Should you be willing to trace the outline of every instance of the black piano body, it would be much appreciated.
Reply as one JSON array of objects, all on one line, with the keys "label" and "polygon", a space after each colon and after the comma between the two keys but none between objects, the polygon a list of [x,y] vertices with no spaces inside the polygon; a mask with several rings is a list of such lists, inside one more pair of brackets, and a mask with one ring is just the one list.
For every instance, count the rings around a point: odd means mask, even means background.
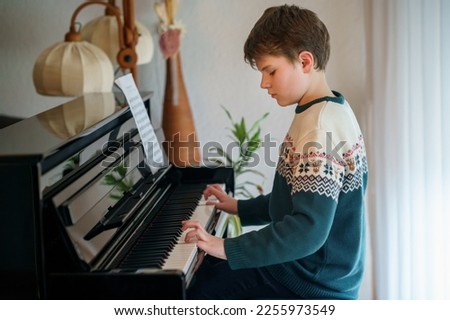
[{"label": "black piano body", "polygon": [[[162,248],[171,236],[166,234],[166,228],[179,229],[181,219],[171,213],[181,214],[190,210],[184,203],[194,193],[194,198],[186,205],[191,207],[198,204],[198,194],[207,183],[221,183],[228,193],[234,191],[234,176],[231,168],[219,167],[201,167],[179,168],[168,165],[156,170],[147,166],[136,124],[122,94],[92,93],[78,98],[0,130],[0,295],[2,299],[183,299],[188,282],[186,270],[161,268],[158,264],[161,259],[159,251],[167,256],[172,248]],[[222,215],[214,209],[208,227],[213,233]],[[149,113],[151,93],[142,93],[144,104]],[[158,241],[161,248],[147,250],[145,246]]]}]

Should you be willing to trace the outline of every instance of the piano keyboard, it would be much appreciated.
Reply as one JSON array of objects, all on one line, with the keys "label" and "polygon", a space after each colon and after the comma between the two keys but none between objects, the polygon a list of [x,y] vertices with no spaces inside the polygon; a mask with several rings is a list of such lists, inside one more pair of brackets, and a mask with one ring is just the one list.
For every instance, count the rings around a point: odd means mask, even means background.
[{"label": "piano keyboard", "polygon": [[186,220],[192,220],[199,221],[205,228],[209,232],[214,231],[209,229],[214,218],[214,205],[206,205],[202,193],[206,185],[202,184],[197,185],[179,185],[171,196],[169,201],[163,206],[154,219],[148,226],[136,243],[119,265],[119,269],[134,269],[138,272],[150,272],[155,269],[172,270],[182,270],[186,276],[188,281],[193,270],[197,263],[198,249],[196,243],[185,243],[185,234],[189,231],[181,232],[181,221]]},{"label": "piano keyboard", "polygon": [[[181,229],[181,220],[205,218],[205,226],[215,229],[217,236],[221,236],[218,226],[227,226],[227,214],[203,206],[200,199],[204,186],[213,183],[222,183],[231,193],[234,189],[235,175],[233,168],[225,166],[178,167],[168,164],[154,173],[145,159],[153,155],[146,153],[135,119],[121,92],[106,96],[102,93],[93,93],[82,96],[0,130],[0,180],[1,197],[9,200],[0,202],[1,222],[0,233],[7,240],[1,243],[1,298],[14,299],[185,299],[190,269],[195,271],[204,253],[195,244],[185,244]],[[151,93],[142,92],[146,112],[150,113]],[[91,108],[93,103],[98,110],[109,110],[92,118],[92,114],[83,111]],[[53,130],[59,126],[74,128],[68,135]],[[160,127],[155,132],[159,144],[163,144],[164,135]],[[80,122],[90,124],[85,128],[79,126]],[[135,274],[140,269],[146,274]],[[170,198],[175,190],[174,199]]]}]

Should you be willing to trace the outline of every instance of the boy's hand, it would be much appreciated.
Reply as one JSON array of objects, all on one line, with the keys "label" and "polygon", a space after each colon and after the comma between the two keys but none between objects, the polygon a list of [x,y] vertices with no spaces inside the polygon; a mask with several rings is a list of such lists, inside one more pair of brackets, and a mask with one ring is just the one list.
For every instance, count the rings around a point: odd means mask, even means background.
[{"label": "boy's hand", "polygon": [[185,242],[190,243],[197,243],[198,247],[208,254],[218,258],[226,260],[226,256],[224,246],[224,239],[213,236],[206,231],[201,224],[197,221],[182,221],[182,231],[189,229],[193,229],[186,233]]},{"label": "boy's hand", "polygon": [[[237,199],[230,196],[222,189],[220,185],[216,184],[208,185],[203,192],[203,195],[206,200],[211,199],[205,204],[211,205],[215,205],[216,208],[224,211],[231,214],[237,214],[238,209],[237,204]],[[215,200],[211,200],[212,196],[216,198]]]}]

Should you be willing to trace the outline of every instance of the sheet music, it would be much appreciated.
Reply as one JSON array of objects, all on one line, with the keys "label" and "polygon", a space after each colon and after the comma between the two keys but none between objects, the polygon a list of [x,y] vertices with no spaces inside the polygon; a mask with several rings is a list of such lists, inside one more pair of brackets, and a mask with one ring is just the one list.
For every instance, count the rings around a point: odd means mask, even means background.
[{"label": "sheet music", "polygon": [[166,165],[165,163],[160,145],[157,139],[155,132],[145,108],[143,101],[136,86],[135,82],[131,74],[129,73],[115,80],[118,87],[122,90],[130,108],[136,123],[144,149],[146,162],[154,173]]}]

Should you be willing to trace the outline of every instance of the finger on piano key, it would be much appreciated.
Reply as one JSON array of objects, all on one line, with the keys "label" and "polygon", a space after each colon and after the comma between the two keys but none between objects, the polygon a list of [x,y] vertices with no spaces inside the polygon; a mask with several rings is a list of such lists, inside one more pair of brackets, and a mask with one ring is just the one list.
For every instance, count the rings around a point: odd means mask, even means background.
[{"label": "finger on piano key", "polygon": [[[201,198],[199,201],[198,205],[208,205],[213,204],[219,201],[215,195],[211,194],[208,195],[208,199],[205,198],[204,194],[202,194]],[[208,185],[208,187],[210,186],[220,189],[225,192],[225,185],[223,184],[219,184],[215,185]]]},{"label": "finger on piano key", "polygon": [[213,205],[215,203],[219,202],[217,198],[215,196],[211,196],[207,198],[209,199],[204,199],[206,198],[202,195],[201,199],[199,201],[198,205],[200,206],[209,205]]}]

